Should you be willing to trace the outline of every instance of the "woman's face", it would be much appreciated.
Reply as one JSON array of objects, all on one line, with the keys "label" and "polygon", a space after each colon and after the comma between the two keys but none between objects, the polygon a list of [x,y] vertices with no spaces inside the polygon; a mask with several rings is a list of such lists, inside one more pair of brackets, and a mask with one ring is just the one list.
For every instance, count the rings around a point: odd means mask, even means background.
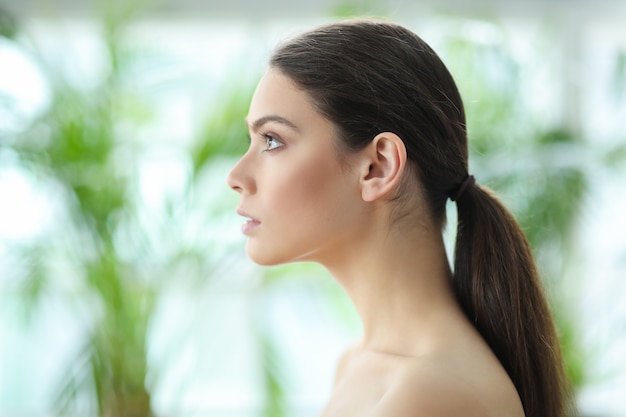
[{"label": "woman's face", "polygon": [[335,143],[333,125],[314,108],[307,94],[299,89],[290,79],[274,69],[270,69],[261,80],[254,94],[247,118],[251,142],[247,151],[230,172],[228,179],[228,185],[240,194],[239,214],[248,218],[241,229],[248,238],[246,249],[249,257],[259,264],[269,265],[301,260],[324,262],[346,250],[350,241],[363,225],[358,223],[364,208],[357,173],[345,166],[346,158],[340,159]]}]

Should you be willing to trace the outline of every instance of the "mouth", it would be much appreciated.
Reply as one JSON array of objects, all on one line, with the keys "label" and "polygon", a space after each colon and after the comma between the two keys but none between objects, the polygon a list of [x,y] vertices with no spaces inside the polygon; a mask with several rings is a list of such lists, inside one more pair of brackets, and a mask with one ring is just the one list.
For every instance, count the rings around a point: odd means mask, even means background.
[{"label": "mouth", "polygon": [[260,225],[261,223],[259,220],[253,217],[242,210],[238,209],[237,214],[243,217],[244,217],[245,221],[242,225],[241,229],[243,233],[247,235],[248,234],[254,229]]}]

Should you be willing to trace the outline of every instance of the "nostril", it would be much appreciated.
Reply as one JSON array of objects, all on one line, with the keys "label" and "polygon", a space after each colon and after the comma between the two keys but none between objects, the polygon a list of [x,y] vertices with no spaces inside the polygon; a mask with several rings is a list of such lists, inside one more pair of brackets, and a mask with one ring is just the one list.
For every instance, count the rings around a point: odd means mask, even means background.
[{"label": "nostril", "polygon": [[241,190],[241,186],[237,183],[231,179],[231,178],[230,174],[227,180],[227,185],[232,189],[238,192],[242,191]]}]

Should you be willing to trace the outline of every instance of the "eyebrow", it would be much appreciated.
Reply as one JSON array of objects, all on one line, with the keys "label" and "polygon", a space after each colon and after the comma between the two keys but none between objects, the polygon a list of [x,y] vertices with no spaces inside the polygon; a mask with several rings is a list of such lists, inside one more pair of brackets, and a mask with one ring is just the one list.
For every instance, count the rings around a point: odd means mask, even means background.
[{"label": "eyebrow", "polygon": [[245,118],[246,125],[248,125],[251,130],[255,131],[265,124],[269,122],[275,122],[286,126],[295,130],[298,130],[297,126],[289,120],[281,116],[277,115],[268,115],[260,118],[251,123]]}]

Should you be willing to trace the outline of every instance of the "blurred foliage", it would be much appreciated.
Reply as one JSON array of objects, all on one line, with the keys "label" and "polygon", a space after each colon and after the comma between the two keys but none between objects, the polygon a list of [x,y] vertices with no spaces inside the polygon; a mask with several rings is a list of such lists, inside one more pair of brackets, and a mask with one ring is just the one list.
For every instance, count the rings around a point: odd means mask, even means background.
[{"label": "blurred foliage", "polygon": [[612,91],[614,96],[617,103],[621,102],[625,98],[626,94],[626,50],[621,50],[618,54],[616,58],[615,71],[614,70]]},{"label": "blurred foliage", "polygon": [[337,4],[330,10],[330,14],[333,18],[340,19],[344,18],[361,17],[367,16],[368,17],[383,17],[388,14],[387,7],[377,0],[362,0],[360,1],[344,1]]},{"label": "blurred foliage", "polygon": [[224,98],[220,104],[220,111],[216,114],[207,115],[204,125],[200,127],[200,132],[193,144],[191,152],[193,163],[194,176],[197,177],[202,168],[208,165],[215,156],[226,157],[238,157],[244,153],[248,145],[248,132],[244,120],[253,91],[252,85],[235,88],[229,85],[227,90],[221,94]]},{"label": "blurred foliage", "polygon": [[14,16],[4,9],[2,5],[0,5],[0,37],[3,37],[11,39],[17,34],[18,26]]},{"label": "blurred foliage", "polygon": [[[59,381],[55,408],[60,415],[89,415],[131,417],[154,416],[150,391],[158,380],[159,369],[149,369],[147,337],[155,305],[171,273],[184,267],[188,279],[206,280],[214,268],[213,260],[204,254],[211,253],[210,242],[186,242],[178,235],[191,226],[186,224],[190,211],[205,203],[193,193],[196,181],[202,186],[201,175],[217,158],[240,153],[246,141],[242,122],[251,89],[244,85],[245,94],[229,94],[226,105],[213,113],[206,126],[188,153],[194,168],[182,200],[165,202],[165,213],[157,216],[147,208],[140,192],[142,157],[158,144],[142,142],[140,133],[153,118],[154,110],[134,78],[140,75],[142,55],[126,47],[125,29],[137,12],[137,2],[100,2],[102,18],[100,29],[105,52],[105,72],[97,83],[85,86],[70,79],[56,62],[52,61],[29,40],[17,45],[40,66],[51,90],[49,106],[22,131],[5,133],[0,142],[0,149],[10,149],[19,155],[19,165],[44,189],[52,190],[50,204],[59,216],[54,227],[35,241],[14,244],[11,255],[21,260],[23,272],[16,281],[27,313],[30,317],[49,293],[61,294],[75,314],[76,322],[87,329],[85,337]],[[13,36],[17,31],[8,15],[2,14],[2,35]],[[282,397],[276,394],[270,416],[275,416]],[[276,363],[268,347],[265,357]],[[277,383],[272,380],[271,394],[275,394]],[[270,346],[266,340],[260,340],[261,346]]]},{"label": "blurred foliage", "polygon": [[[131,417],[154,416],[151,392],[159,383],[161,368],[148,361],[148,334],[160,295],[167,294],[169,278],[176,275],[179,288],[185,281],[193,287],[210,287],[212,277],[231,274],[240,256],[234,257],[212,229],[225,211],[232,212],[232,203],[222,197],[227,185],[214,187],[216,167],[242,154],[247,146],[247,129],[243,122],[256,80],[223,83],[223,90],[218,93],[220,106],[209,106],[189,145],[170,145],[142,140],[142,133],[155,123],[156,112],[148,94],[137,81],[145,71],[154,69],[154,62],[144,62],[148,54],[127,47],[126,28],[138,12],[138,3],[100,2],[101,36],[107,56],[104,63],[106,71],[95,85],[77,83],[63,72],[63,67],[27,41],[18,45],[41,68],[51,90],[49,106],[25,129],[16,133],[9,132],[1,138],[0,149],[10,149],[19,155],[19,165],[44,188],[53,190],[51,203],[61,214],[56,226],[34,241],[14,245],[12,255],[23,267],[16,284],[28,317],[33,316],[48,294],[60,294],[75,313],[77,323],[87,328],[85,337],[59,380],[55,408],[59,415],[89,415]],[[279,352],[268,332],[261,311],[254,311],[250,320],[260,361],[260,385],[264,390],[265,404],[259,414],[268,417],[285,416],[286,386]],[[165,197],[160,213],[148,205],[141,193],[141,166],[148,154],[161,147],[176,154],[190,166],[182,189]],[[272,290],[276,281],[251,277],[242,286],[252,286],[258,298]],[[53,265],[57,262],[63,265],[62,272]]]},{"label": "blurred foliage", "polygon": [[[153,305],[154,296],[152,288],[138,276],[135,266],[122,259],[115,241],[119,228],[133,216],[133,189],[129,169],[121,169],[117,153],[120,140],[116,131],[116,124],[127,116],[120,113],[121,104],[129,94],[121,76],[127,63],[120,48],[119,30],[125,22],[121,20],[104,22],[104,37],[111,64],[108,73],[99,85],[88,91],[82,90],[65,81],[64,75],[45,62],[45,58],[32,51],[33,57],[45,71],[51,86],[51,102],[46,111],[35,119],[29,128],[17,135],[11,146],[29,173],[56,190],[56,202],[67,217],[58,220],[63,224],[62,234],[52,234],[21,250],[27,269],[20,283],[28,307],[35,309],[40,298],[69,276],[81,276],[77,285],[85,291],[85,301],[71,296],[67,300],[76,306],[77,319],[89,328],[83,344],[60,382],[56,406],[59,413],[65,415],[82,412],[104,416],[152,416],[150,394],[146,384],[146,330]],[[64,272],[52,271],[51,260],[62,257]],[[89,410],[78,410],[75,405],[85,398],[90,399]]]}]

